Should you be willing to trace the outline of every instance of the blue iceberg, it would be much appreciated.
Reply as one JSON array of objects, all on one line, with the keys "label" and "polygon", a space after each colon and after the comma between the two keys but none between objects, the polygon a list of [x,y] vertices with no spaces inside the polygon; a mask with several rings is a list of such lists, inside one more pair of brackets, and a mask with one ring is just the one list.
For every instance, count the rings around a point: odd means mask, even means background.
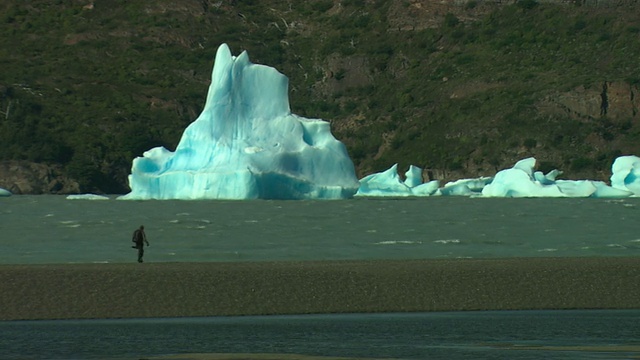
[{"label": "blue iceberg", "polygon": [[218,47],[205,106],[200,116],[188,126],[174,153],[162,147],[153,148],[134,160],[128,180],[132,192],[118,198],[135,200],[154,199],[337,199],[353,197],[359,186],[353,163],[349,157],[345,146],[331,134],[329,123],[320,119],[308,119],[291,113],[288,96],[288,78],[273,68],[251,63],[246,51],[236,57],[232,56],[227,44]]}]

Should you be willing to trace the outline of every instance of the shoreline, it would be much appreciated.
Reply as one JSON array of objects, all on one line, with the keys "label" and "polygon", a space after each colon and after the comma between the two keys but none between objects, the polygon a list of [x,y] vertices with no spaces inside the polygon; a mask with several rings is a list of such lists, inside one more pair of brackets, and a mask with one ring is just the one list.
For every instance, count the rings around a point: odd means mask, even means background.
[{"label": "shoreline", "polygon": [[255,262],[77,264],[23,265],[0,265],[0,320],[88,319],[109,318],[187,317],[340,313],[420,312],[441,311],[603,309],[640,309],[640,257],[594,257],[590,258],[534,258],[403,260]]}]

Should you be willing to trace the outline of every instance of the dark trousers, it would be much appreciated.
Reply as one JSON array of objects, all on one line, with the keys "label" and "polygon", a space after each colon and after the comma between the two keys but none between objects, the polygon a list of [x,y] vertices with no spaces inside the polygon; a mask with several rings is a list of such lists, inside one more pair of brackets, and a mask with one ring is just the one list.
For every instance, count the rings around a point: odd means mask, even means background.
[{"label": "dark trousers", "polygon": [[138,250],[138,261],[139,263],[143,262],[143,258],[144,252],[143,246],[141,246],[137,248]]}]

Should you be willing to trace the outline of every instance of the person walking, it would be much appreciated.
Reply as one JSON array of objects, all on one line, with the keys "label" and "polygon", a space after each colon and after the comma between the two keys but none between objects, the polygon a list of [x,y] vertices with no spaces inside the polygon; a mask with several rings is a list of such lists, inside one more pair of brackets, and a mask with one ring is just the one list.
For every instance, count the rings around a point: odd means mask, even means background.
[{"label": "person walking", "polygon": [[147,240],[143,225],[142,224],[139,228],[134,231],[132,240],[135,244],[135,245],[131,247],[134,248],[138,250],[138,262],[141,263],[143,262],[144,250],[144,244],[146,243],[147,246],[149,246],[149,242]]}]

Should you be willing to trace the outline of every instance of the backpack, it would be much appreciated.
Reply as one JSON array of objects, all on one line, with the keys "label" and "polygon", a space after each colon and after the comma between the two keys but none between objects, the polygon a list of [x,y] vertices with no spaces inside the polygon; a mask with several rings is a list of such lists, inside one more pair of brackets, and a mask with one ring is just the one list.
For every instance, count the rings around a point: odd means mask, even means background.
[{"label": "backpack", "polygon": [[133,242],[137,244],[140,243],[142,243],[143,239],[143,237],[141,232],[138,228],[137,230],[135,230],[133,234],[132,241]]}]

